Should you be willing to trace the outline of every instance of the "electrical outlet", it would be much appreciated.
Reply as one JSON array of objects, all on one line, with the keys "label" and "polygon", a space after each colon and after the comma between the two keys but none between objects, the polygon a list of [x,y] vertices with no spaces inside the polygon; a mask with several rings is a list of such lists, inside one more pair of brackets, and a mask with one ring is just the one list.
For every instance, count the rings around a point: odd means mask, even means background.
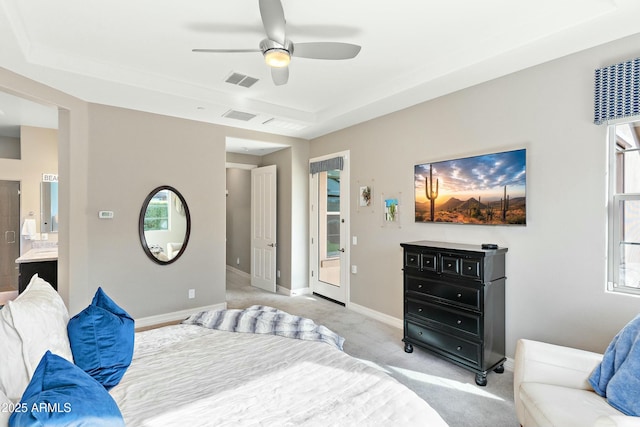
[{"label": "electrical outlet", "polygon": [[240,258],[238,257],[236,261],[236,264],[239,265],[240,265]]},{"label": "electrical outlet", "polygon": [[351,268],[351,273],[353,274],[357,274],[358,270],[357,269],[357,265],[352,265]]},{"label": "electrical outlet", "polygon": [[195,297],[195,289],[189,289],[188,292],[188,298],[190,299],[194,299]]}]

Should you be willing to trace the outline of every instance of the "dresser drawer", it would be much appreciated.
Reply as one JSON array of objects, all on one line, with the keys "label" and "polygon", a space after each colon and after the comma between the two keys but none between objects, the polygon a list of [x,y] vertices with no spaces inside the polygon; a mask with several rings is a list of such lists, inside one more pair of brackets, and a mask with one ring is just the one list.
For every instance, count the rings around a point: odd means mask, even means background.
[{"label": "dresser drawer", "polygon": [[418,343],[422,343],[439,351],[445,352],[457,358],[476,366],[480,366],[481,344],[472,342],[418,325],[411,322],[407,321],[405,334],[409,338]]},{"label": "dresser drawer", "polygon": [[429,322],[432,322],[452,328],[456,330],[479,336],[480,332],[480,316],[461,312],[425,302],[411,299],[407,299],[406,306],[406,314],[416,316]]},{"label": "dresser drawer", "polygon": [[441,269],[442,273],[452,274],[457,275],[460,273],[460,258],[453,256],[441,255]]},{"label": "dresser drawer", "polygon": [[481,275],[482,273],[481,268],[482,264],[480,259],[461,259],[461,268],[460,273],[462,276],[474,279],[481,279]]},{"label": "dresser drawer", "polygon": [[412,252],[406,251],[405,254],[405,261],[404,263],[405,267],[418,268],[420,268],[420,254],[416,252]]},{"label": "dresser drawer", "polygon": [[405,279],[408,292],[415,292],[437,298],[453,304],[460,305],[477,310],[480,310],[481,293],[480,289],[471,287],[459,286],[448,282],[407,275]]},{"label": "dresser drawer", "polygon": [[457,256],[442,255],[441,260],[441,272],[445,274],[453,275],[478,280],[482,279],[482,260],[475,258],[469,258]]},{"label": "dresser drawer", "polygon": [[435,253],[422,253],[421,256],[421,267],[423,270],[430,271],[437,271],[437,254]]}]

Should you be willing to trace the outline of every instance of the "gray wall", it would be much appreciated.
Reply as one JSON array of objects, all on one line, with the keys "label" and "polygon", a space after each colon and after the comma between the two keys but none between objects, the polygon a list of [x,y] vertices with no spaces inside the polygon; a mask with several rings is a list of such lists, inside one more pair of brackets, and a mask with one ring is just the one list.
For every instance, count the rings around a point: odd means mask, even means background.
[{"label": "gray wall", "polygon": [[[136,318],[225,302],[225,136],[223,130],[203,123],[93,104],[89,108],[90,127],[89,167],[88,232],[91,238],[89,266],[89,286],[100,286]],[[142,250],[137,231],[137,225],[142,203],[151,190],[162,185],[172,185],[183,195],[189,208],[191,219],[191,236],[186,250],[177,262],[164,266],[152,262]],[[97,213],[101,210],[115,211],[113,220],[99,220]],[[188,300],[188,289],[195,289],[196,298]]]},{"label": "gray wall", "polygon": [[[7,70],[0,68],[0,89],[24,98],[57,106],[59,111],[59,153],[60,207],[59,291],[72,315],[83,309],[90,301],[97,287],[101,286],[136,318],[158,315],[225,302],[225,286],[225,140],[227,136],[296,145],[301,144],[308,151],[308,141],[196,122],[113,107],[90,104]],[[192,234],[188,249],[178,262],[162,267],[150,261],[140,247],[137,228],[138,216],[143,200],[152,188],[166,183],[177,188],[187,200],[192,216]],[[98,210],[114,210],[114,220],[100,220],[97,216]],[[196,289],[196,300],[187,299],[187,289]]]},{"label": "gray wall", "polygon": [[251,221],[251,171],[246,169],[234,168],[227,168],[226,173],[226,186],[228,193],[226,200],[226,246],[227,250],[226,257],[226,264],[234,268],[249,274],[251,273],[251,264],[250,260],[251,252],[250,248],[251,244],[251,231],[250,227]]},{"label": "gray wall", "polygon": [[0,135],[0,159],[14,159],[18,160],[21,158],[20,139],[21,138],[5,136]]},{"label": "gray wall", "polygon": [[[356,186],[372,182],[375,201],[381,193],[401,193],[401,228],[381,227],[380,213],[373,215],[367,210],[351,210],[351,234],[358,236],[358,245],[351,247],[351,263],[358,266],[358,275],[351,275],[351,301],[397,318],[402,318],[401,242],[425,239],[476,244],[494,242],[507,247],[507,354],[513,356],[516,339],[522,337],[538,339],[602,352],[615,333],[640,311],[640,299],[605,292],[606,222],[605,196],[606,127],[593,125],[593,70],[637,56],[640,35],[538,66],[482,84],[313,140],[311,146],[311,157],[351,149],[351,194],[358,194]],[[436,161],[519,148],[527,148],[527,227],[413,223],[413,167],[415,163]]]}]

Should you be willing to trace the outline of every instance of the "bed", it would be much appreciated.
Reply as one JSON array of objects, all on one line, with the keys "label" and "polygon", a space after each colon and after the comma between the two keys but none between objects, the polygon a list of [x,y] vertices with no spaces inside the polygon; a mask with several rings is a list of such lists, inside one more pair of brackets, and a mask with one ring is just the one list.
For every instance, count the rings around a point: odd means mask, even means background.
[{"label": "bed", "polygon": [[[437,412],[412,391],[385,373],[340,351],[341,342],[336,345],[327,342],[261,333],[231,332],[193,324],[180,324],[135,333],[129,365],[121,370],[116,385],[100,387],[101,397],[116,404],[107,415],[75,413],[72,421],[66,420],[58,425],[79,426],[91,416],[100,421],[88,425],[165,426],[236,426],[251,425],[274,426],[328,426],[332,425],[391,426],[402,425],[447,426]],[[51,352],[46,352],[40,361],[21,400],[12,399],[0,389],[0,406],[4,397],[5,408],[20,409],[23,401],[30,402],[29,392]],[[69,400],[68,385],[57,409],[64,411],[66,403],[75,410],[94,411]],[[85,372],[62,356],[50,363],[64,363],[87,376]],[[4,422],[0,412],[0,427],[7,426],[6,409]],[[81,397],[87,392],[82,388],[72,393]],[[55,350],[62,355],[67,349],[63,346]],[[28,425],[55,425],[48,421],[44,424],[33,423]],[[109,416],[115,416],[111,422],[102,422]],[[98,408],[95,397],[90,406]],[[0,367],[0,387],[3,373]],[[82,357],[75,357],[77,364]],[[116,416],[122,416],[123,423]]]}]

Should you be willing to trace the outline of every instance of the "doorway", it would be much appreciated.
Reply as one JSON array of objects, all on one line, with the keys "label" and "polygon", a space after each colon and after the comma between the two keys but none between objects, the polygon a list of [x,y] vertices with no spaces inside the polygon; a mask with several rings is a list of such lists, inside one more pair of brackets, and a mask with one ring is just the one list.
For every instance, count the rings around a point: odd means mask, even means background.
[{"label": "doorway", "polygon": [[[254,284],[261,283],[261,288],[267,288],[271,292],[276,292],[281,275],[277,265],[277,255],[280,250],[277,246],[277,225],[278,215],[277,195],[279,183],[277,181],[277,169],[284,164],[286,168],[289,157],[286,153],[291,146],[277,143],[231,137],[226,137],[226,258],[227,272],[231,272],[234,279],[239,278],[243,284],[250,285],[255,272]],[[267,212],[269,225],[260,225],[254,230],[252,223],[254,218],[251,211],[253,203],[252,187],[254,182],[270,183],[269,192],[271,202],[264,201],[263,207],[268,206],[276,210]],[[264,165],[274,165],[270,176],[252,170],[267,166]],[[259,234],[264,233],[260,242],[254,240],[254,231]],[[264,251],[252,245],[259,243],[264,246]],[[284,155],[274,154],[281,151]],[[253,174],[259,174],[254,179]],[[262,219],[267,222],[267,216]],[[259,270],[253,267],[259,265]]]},{"label": "doorway", "polygon": [[14,181],[0,180],[0,293],[5,292],[13,292],[18,290],[18,265],[14,262],[20,255],[20,181]]},{"label": "doorway", "polygon": [[349,208],[350,204],[349,187],[349,172],[348,151],[311,159],[310,198],[310,226],[311,230],[310,251],[310,284],[312,292],[341,304],[346,305],[349,293],[349,246],[348,242],[349,230]]}]

